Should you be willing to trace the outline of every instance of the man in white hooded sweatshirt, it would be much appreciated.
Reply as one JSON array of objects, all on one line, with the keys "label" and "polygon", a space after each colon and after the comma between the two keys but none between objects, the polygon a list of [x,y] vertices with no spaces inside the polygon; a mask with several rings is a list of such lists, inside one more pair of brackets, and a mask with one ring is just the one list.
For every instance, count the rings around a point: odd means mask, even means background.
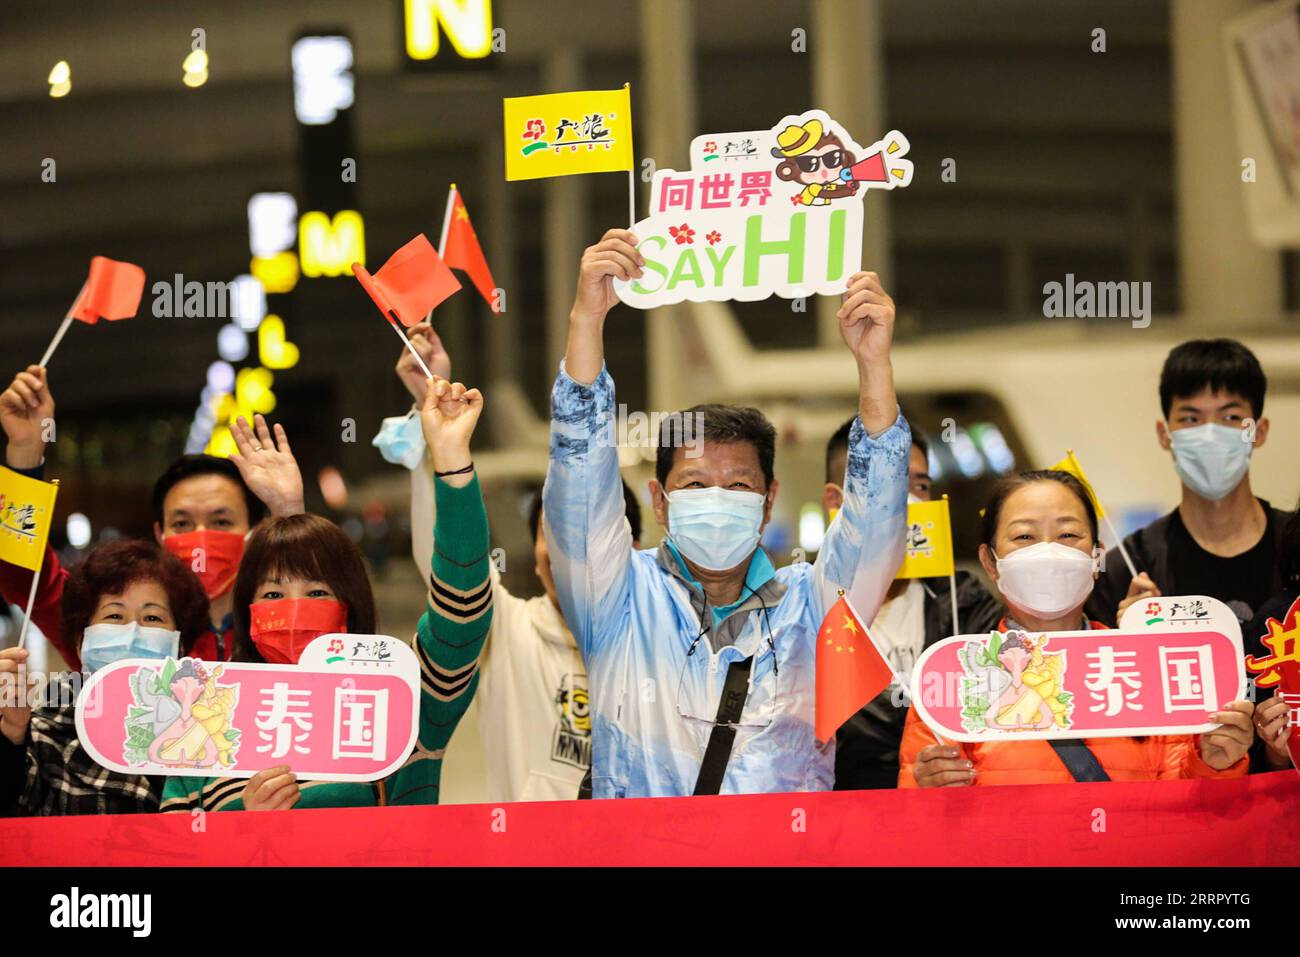
[{"label": "man in white hooded sweatshirt", "polygon": [[[575,640],[560,611],[546,543],[539,492],[532,504],[530,518],[536,573],[546,593],[529,599],[510,594],[502,585],[495,564],[491,571],[495,601],[493,620],[479,666],[480,681],[475,700],[486,774],[486,799],[492,802],[574,800],[591,761],[591,727],[586,670]],[[430,469],[419,467],[425,455],[418,415],[388,418],[374,442],[386,459],[412,469],[412,551],[423,576],[433,550],[433,487]],[[438,336],[426,322],[407,331],[412,343],[435,376],[450,378],[450,360]],[[408,350],[403,350],[395,371],[420,406],[427,380]],[[630,489],[624,485],[625,513],[635,541],[640,539],[641,509]]]}]

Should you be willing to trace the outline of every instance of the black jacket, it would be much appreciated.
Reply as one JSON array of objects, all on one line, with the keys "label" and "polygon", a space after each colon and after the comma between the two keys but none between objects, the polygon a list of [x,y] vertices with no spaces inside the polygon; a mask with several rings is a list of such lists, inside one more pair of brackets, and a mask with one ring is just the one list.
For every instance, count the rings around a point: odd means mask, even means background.
[{"label": "black jacket", "polygon": [[[1177,582],[1171,580],[1168,551],[1168,538],[1171,519],[1176,514],[1172,511],[1124,538],[1125,546],[1139,572],[1146,572],[1164,595],[1178,595],[1182,593]],[[1133,577],[1117,547],[1111,549],[1105,555],[1105,570],[1099,578],[1085,607],[1087,616],[1109,626],[1117,626],[1117,611],[1120,603],[1126,596]],[[1267,501],[1259,499],[1266,513],[1271,531],[1275,536],[1283,521],[1291,514],[1271,507]],[[1281,591],[1281,582],[1275,569],[1272,592]]]},{"label": "black jacket", "polygon": [[[899,750],[908,708],[906,701],[896,706],[893,702],[894,688],[890,687],[880,694],[841,727],[836,736],[835,790],[892,788],[897,786],[899,770]],[[976,634],[995,629],[1004,612],[1001,601],[987,591],[977,576],[959,570],[956,577],[961,634]],[[920,579],[925,591],[923,609],[925,628],[923,649],[952,635],[950,584],[947,578]]]}]

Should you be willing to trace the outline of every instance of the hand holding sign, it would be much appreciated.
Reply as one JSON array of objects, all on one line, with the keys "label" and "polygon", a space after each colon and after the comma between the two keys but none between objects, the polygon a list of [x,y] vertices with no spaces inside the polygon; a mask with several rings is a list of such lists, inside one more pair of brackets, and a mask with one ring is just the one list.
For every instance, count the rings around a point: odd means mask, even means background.
[{"label": "hand holding sign", "polygon": [[245,810],[252,811],[281,810],[292,808],[302,796],[296,777],[287,764],[259,771],[249,779],[241,794],[241,801]]},{"label": "hand holding sign", "polygon": [[851,277],[849,288],[843,296],[837,315],[842,337],[861,367],[870,368],[888,363],[895,318],[895,303],[884,290],[876,272],[858,272]]},{"label": "hand holding sign", "polygon": [[842,337],[857,361],[859,373],[859,417],[870,435],[877,435],[890,427],[898,414],[890,355],[895,315],[894,301],[884,290],[875,272],[859,272],[854,274],[837,313]]},{"label": "hand holding sign", "polygon": [[622,229],[611,229],[605,233],[600,242],[586,249],[582,257],[574,304],[571,312],[569,334],[565,357],[565,370],[577,383],[590,384],[596,380],[604,364],[603,325],[606,314],[620,300],[615,281],[630,282],[640,277],[645,261],[636,247],[637,238],[632,232]]},{"label": "hand holding sign", "polygon": [[973,763],[964,757],[959,748],[951,745],[936,744],[921,749],[918,753],[913,772],[917,786],[922,788],[935,787],[956,787],[973,785],[975,777]]},{"label": "hand holding sign", "polygon": [[612,307],[620,301],[612,283],[615,278],[627,282],[641,277],[644,258],[637,249],[637,238],[629,229],[609,229],[599,242],[585,250],[581,261],[578,285],[571,319],[601,322]]},{"label": "hand holding sign", "polygon": [[1292,758],[1288,749],[1290,704],[1280,696],[1275,696],[1260,704],[1256,711],[1255,718],[1257,733],[1266,746],[1266,755],[1271,766],[1280,769],[1292,766]]},{"label": "hand holding sign", "polygon": [[1220,723],[1219,727],[1202,735],[1198,742],[1202,760],[1216,770],[1223,770],[1237,763],[1248,752],[1254,737],[1251,720],[1255,709],[1253,702],[1244,700],[1230,702],[1221,710],[1210,714],[1209,719]]}]

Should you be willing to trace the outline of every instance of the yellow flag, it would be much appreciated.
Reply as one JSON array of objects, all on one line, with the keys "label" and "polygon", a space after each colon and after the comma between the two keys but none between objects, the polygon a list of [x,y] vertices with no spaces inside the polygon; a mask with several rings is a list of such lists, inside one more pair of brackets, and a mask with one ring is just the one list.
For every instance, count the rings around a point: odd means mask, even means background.
[{"label": "yellow flag", "polygon": [[0,465],[0,560],[35,571],[40,569],[52,522],[57,485],[27,477]]},{"label": "yellow flag", "polygon": [[581,91],[504,99],[504,135],[506,162],[506,179],[510,181],[589,173],[632,170],[634,162],[629,88],[608,91]]},{"label": "yellow flag", "polygon": [[946,498],[935,501],[908,504],[908,527],[905,557],[896,577],[902,579],[947,576],[954,573],[954,560],[948,502]]},{"label": "yellow flag", "polygon": [[1067,472],[1074,476],[1084,487],[1092,501],[1098,519],[1104,518],[1105,514],[1101,504],[1096,494],[1088,480],[1073,450],[1069,450],[1066,457],[1050,467],[1053,470],[1058,470]]}]

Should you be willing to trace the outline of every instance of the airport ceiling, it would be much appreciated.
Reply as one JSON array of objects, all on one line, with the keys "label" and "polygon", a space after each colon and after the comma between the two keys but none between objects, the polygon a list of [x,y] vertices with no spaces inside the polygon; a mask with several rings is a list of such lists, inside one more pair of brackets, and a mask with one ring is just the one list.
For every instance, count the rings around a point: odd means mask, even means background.
[{"label": "airport ceiling", "polygon": [[[366,190],[368,226],[377,253],[410,235],[409,204],[440,208],[447,178],[430,174],[476,164],[481,187],[502,188],[500,173],[483,162],[486,139],[499,135],[501,93],[541,92],[541,66],[553,50],[576,50],[592,83],[640,82],[636,58],[642,5],[634,0],[496,0],[497,20],[506,29],[508,54],[493,73],[412,74],[402,64],[400,0],[115,0],[10,0],[4,6],[0,40],[0,306],[11,334],[24,350],[39,352],[91,255],[129,245],[153,277],[157,264],[216,280],[247,269],[246,197],[259,189],[292,187],[297,175],[298,132],[293,116],[289,44],[306,29],[342,27],[354,41],[357,83],[354,134],[365,172],[379,185]],[[1043,229],[1041,196],[1073,191],[1082,242],[1093,234],[1110,243],[1128,225],[1103,219],[1091,197],[1111,176],[1088,151],[1102,143],[1126,153],[1134,180],[1155,194],[1168,193],[1168,9],[1166,3],[1125,0],[980,0],[888,0],[885,6],[886,84],[890,115],[906,116],[914,145],[923,129],[943,151],[965,148],[970,174],[988,185],[965,209],[927,207],[919,189],[913,219],[895,228],[915,241],[978,238],[989,229],[988,208],[1018,194],[1025,198],[1023,230]],[[795,111],[810,105],[808,71],[773,86],[773,62],[788,63],[791,29],[810,26],[807,0],[703,0],[695,4],[702,123],[738,117],[734,129],[760,125],[779,89]],[[181,85],[181,65],[195,27],[205,29],[211,78],[198,90]],[[60,100],[48,96],[47,74],[59,59],[71,63],[72,92]],[[1091,29],[1105,26],[1116,56],[1110,61],[1083,56]],[[1023,132],[1025,160],[1011,169],[999,148]],[[57,160],[57,184],[41,182],[41,163],[46,157]],[[1064,50],[1075,50],[1080,69],[1056,70]],[[194,347],[211,351],[211,330]]]}]

